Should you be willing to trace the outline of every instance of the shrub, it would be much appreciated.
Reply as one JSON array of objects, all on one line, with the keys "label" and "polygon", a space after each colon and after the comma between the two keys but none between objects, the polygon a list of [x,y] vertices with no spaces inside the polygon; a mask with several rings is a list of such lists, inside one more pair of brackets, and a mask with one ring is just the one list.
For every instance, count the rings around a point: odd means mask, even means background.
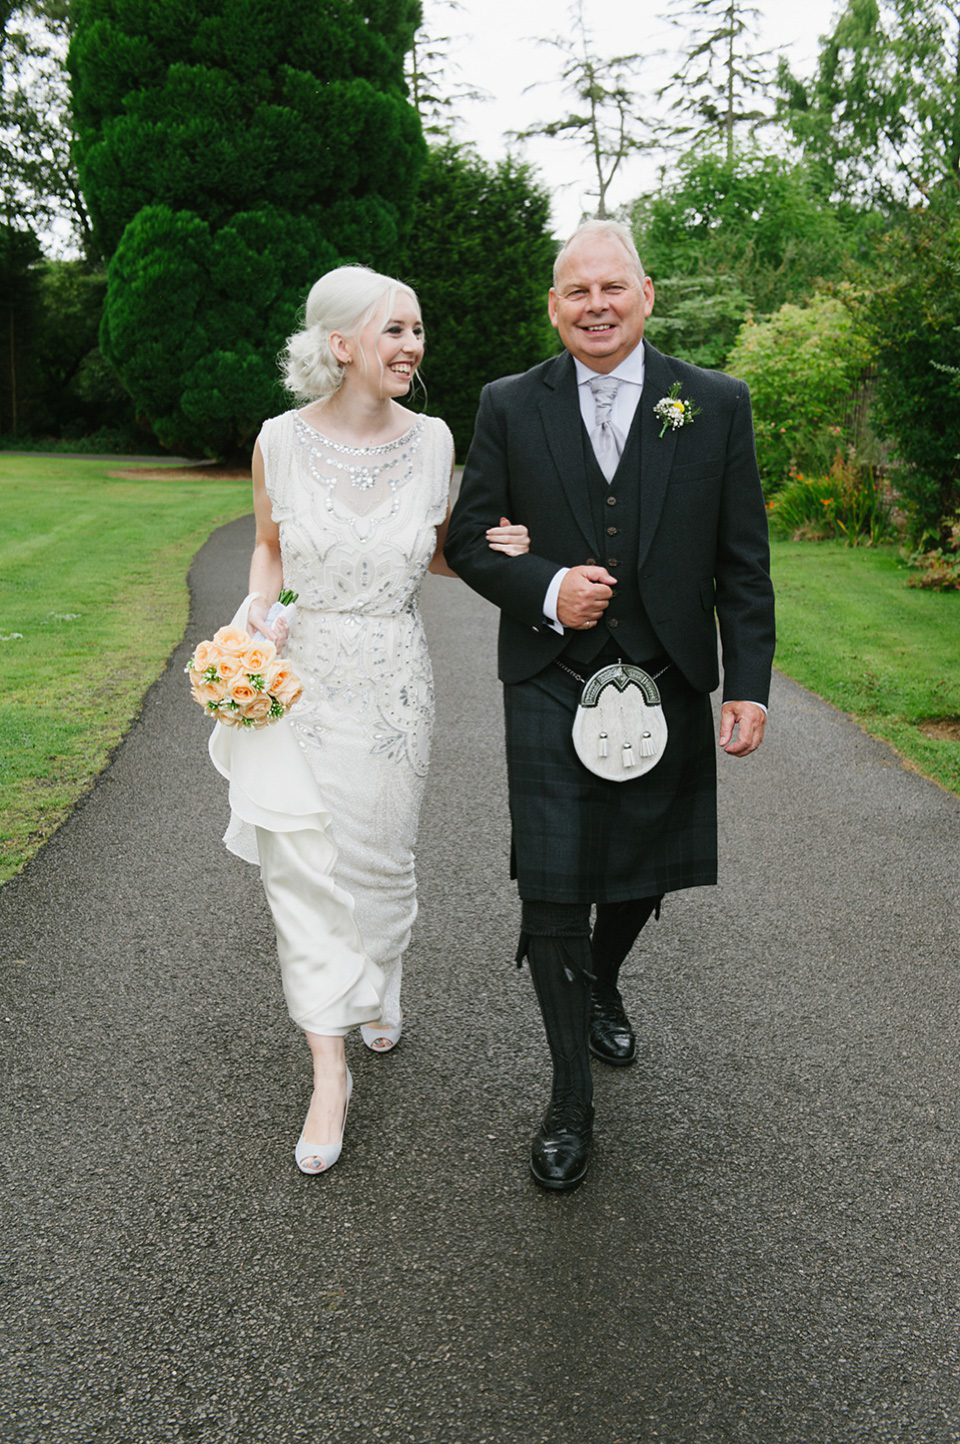
[{"label": "shrub", "polygon": [[847,307],[837,297],[816,294],[806,308],[787,303],[765,323],[746,322],[740,329],[725,370],[747,381],[751,389],[760,472],[767,492],[773,492],[793,474],[823,472],[837,453],[855,439],[849,432],[848,416],[852,398],[870,359],[870,352]]},{"label": "shrub", "polygon": [[944,529],[946,536],[945,542],[928,550],[929,543],[938,539],[938,534],[931,534],[921,537],[918,549],[906,557],[913,572],[908,578],[908,586],[941,591],[960,590],[960,511],[953,518],[948,520]]},{"label": "shrub", "polygon": [[[419,192],[415,219],[400,272],[418,291],[428,337],[423,372],[430,411],[444,418],[454,435],[458,457],[464,457],[470,443],[481,386],[495,376],[525,370],[556,350],[555,334],[547,318],[546,301],[555,250],[549,230],[549,197],[526,166],[508,157],[493,165],[465,147],[448,144],[430,151]],[[491,325],[491,297],[512,320],[508,329]]]},{"label": "shrub", "polygon": [[768,504],[771,528],[777,535],[794,540],[838,539],[851,546],[863,544],[872,545],[895,538],[896,530],[891,495],[874,469],[837,454],[828,476],[807,478],[801,474],[794,476]]},{"label": "shrub", "polygon": [[932,209],[909,214],[884,239],[870,284],[853,301],[861,313],[860,323],[870,337],[876,361],[877,421],[882,433],[889,437],[900,466],[895,483],[907,516],[912,542],[950,548],[947,534],[960,503],[960,221],[953,214],[947,219]]},{"label": "shrub", "polygon": [[278,384],[276,356],[296,322],[309,287],[321,272],[345,260],[391,270],[409,225],[425,151],[417,114],[407,99],[402,62],[420,18],[419,0],[355,0],[306,6],[278,0],[73,0],[70,54],[77,159],[95,236],[109,264],[101,347],[134,404],[166,447],[195,454],[226,455],[249,451],[263,418],[287,404]]}]

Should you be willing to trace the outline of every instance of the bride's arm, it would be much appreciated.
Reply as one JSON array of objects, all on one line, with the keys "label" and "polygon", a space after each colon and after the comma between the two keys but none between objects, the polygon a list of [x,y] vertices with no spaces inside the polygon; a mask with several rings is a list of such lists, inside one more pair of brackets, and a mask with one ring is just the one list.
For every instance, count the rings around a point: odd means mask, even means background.
[{"label": "bride's arm", "polygon": [[[502,517],[498,526],[487,529],[486,538],[491,549],[513,556],[523,555],[531,550],[529,533],[525,525],[512,525],[506,517]],[[434,574],[455,577],[459,576],[447,563],[443,554],[452,508],[448,506],[447,514],[443,522],[437,529],[437,543],[434,555],[427,569]]]},{"label": "bride's arm", "polygon": [[266,488],[262,453],[258,442],[255,446],[252,460],[253,494],[256,529],[255,545],[250,564],[248,591],[260,594],[251,602],[248,614],[248,627],[251,632],[258,631],[271,640],[280,651],[288,638],[288,627],[285,619],[279,617],[273,626],[268,626],[265,619],[271,605],[278,599],[283,582],[279,529],[273,518],[270,501]]}]

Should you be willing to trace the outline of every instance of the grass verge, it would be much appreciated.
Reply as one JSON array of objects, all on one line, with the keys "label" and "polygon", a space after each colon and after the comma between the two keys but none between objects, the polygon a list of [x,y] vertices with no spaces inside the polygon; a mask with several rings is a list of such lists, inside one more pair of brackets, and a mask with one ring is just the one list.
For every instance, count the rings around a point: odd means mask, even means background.
[{"label": "grass verge", "polygon": [[893,745],[911,766],[960,796],[960,593],[926,591],[905,586],[907,571],[894,547],[850,548],[831,542],[775,542],[772,546],[772,571],[777,594],[778,636],[776,668],[852,716],[872,735]]},{"label": "grass verge", "polygon": [[[10,877],[47,840],[99,774],[185,630],[188,612],[186,575],[191,558],[215,527],[250,511],[249,481],[244,479],[116,474],[123,463],[0,456],[0,651],[6,683],[0,709],[0,883]],[[892,744],[911,765],[960,796],[960,594],[907,589],[905,572],[894,549],[852,549],[834,544],[775,542],[771,551],[778,598],[778,669],[854,717],[871,734]]]},{"label": "grass verge", "polygon": [[93,782],[137,712],[144,695],[183,636],[188,614],[186,575],[192,556],[214,528],[251,510],[249,480],[196,476],[116,475],[125,462],[0,456],[0,651],[5,679],[0,709],[0,883],[8,878],[46,841]]}]

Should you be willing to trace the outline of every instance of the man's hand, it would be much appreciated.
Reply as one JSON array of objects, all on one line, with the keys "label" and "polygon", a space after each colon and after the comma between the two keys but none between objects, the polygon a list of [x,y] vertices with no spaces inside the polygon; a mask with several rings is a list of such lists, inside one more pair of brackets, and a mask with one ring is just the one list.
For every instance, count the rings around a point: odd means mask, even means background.
[{"label": "man's hand", "polygon": [[[758,748],[763,738],[766,718],[763,708],[754,703],[741,701],[730,701],[723,704],[721,712],[721,723],[718,738],[718,745],[731,756],[747,756]],[[733,742],[735,728],[737,732],[737,740]]]},{"label": "man's hand", "polygon": [[557,601],[557,618],[565,628],[588,629],[596,625],[606,609],[613,594],[616,579],[604,567],[583,565],[571,568],[564,577],[560,585]]}]

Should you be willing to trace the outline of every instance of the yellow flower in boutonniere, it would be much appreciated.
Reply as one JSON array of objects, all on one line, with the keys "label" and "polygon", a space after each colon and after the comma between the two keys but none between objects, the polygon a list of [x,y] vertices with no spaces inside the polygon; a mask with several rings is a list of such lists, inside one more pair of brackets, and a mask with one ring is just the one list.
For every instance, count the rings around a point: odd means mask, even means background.
[{"label": "yellow flower in boutonniere", "polygon": [[701,409],[695,402],[680,399],[681,384],[678,380],[670,389],[669,394],[656,403],[653,409],[655,415],[663,424],[659,434],[661,439],[668,429],[675,430],[687,424],[692,424]]}]

